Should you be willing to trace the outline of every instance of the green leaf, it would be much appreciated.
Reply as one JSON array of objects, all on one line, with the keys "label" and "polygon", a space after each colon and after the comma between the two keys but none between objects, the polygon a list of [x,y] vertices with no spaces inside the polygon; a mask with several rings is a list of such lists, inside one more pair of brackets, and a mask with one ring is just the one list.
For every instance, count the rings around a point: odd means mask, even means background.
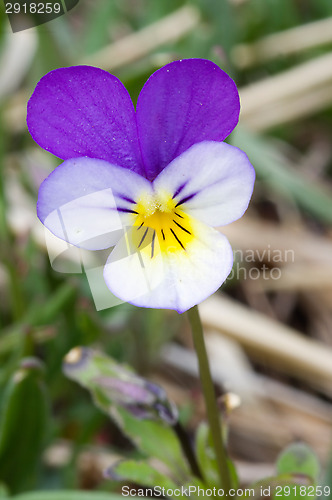
[{"label": "green leaf", "polygon": [[206,422],[202,422],[199,426],[196,433],[196,453],[200,468],[204,479],[206,483],[211,485],[212,487],[219,486],[219,476],[216,461],[213,457],[212,451],[208,445],[208,440],[209,430]]},{"label": "green leaf", "polygon": [[287,498],[291,500],[295,500],[300,497],[307,498],[314,496],[313,489],[319,477],[320,471],[319,461],[313,451],[304,443],[294,443],[289,446],[279,455],[276,466],[278,476],[264,480],[265,486],[270,487],[273,498]]},{"label": "green leaf", "polygon": [[285,474],[304,475],[309,477],[313,482],[317,481],[320,473],[320,464],[315,454],[311,449],[311,448],[304,443],[294,443],[285,449],[280,455],[277,461],[277,471],[279,475]]},{"label": "green leaf", "polygon": [[63,367],[64,371],[68,377],[73,379],[90,389],[100,405],[108,412],[111,403],[124,408],[131,413],[137,418],[147,418],[164,421],[173,424],[177,421],[177,411],[175,406],[172,402],[168,400],[166,393],[163,388],[143,378],[136,375],[130,367],[119,363],[111,358],[90,349],[79,347],[75,347],[66,357]]},{"label": "green leaf", "polygon": [[42,371],[39,361],[33,358],[26,358],[21,363],[21,367],[14,375],[6,392],[2,408],[2,415],[0,429],[0,480],[8,485],[12,493],[16,493],[29,486],[33,483],[40,458],[41,449],[44,441],[48,414],[48,406],[42,376]]},{"label": "green leaf", "polygon": [[132,415],[121,408],[113,408],[112,415],[125,434],[130,438],[137,447],[148,456],[157,458],[168,466],[178,480],[183,481],[189,477],[190,472],[177,437],[173,429],[160,422],[149,420],[139,420]]},{"label": "green leaf", "polygon": [[149,487],[159,486],[167,489],[169,488],[173,490],[178,487],[177,484],[164,474],[158,471],[145,461],[123,460],[111,468],[106,474],[108,477],[118,480],[127,480],[128,482],[132,482],[138,485]]},{"label": "green leaf", "polygon": [[189,478],[189,469],[176,434],[173,429],[166,422],[165,414],[170,415],[172,411],[172,406],[167,400],[163,390],[157,386],[135,375],[130,368],[117,362],[103,354],[86,348],[74,348],[66,357],[64,365],[64,371],[66,375],[90,391],[96,405],[115,420],[126,436],[130,438],[137,448],[149,457],[157,458],[168,466],[173,473],[175,478],[179,479],[182,483]]},{"label": "green leaf", "polygon": [[36,308],[35,305],[29,310],[23,321],[24,323],[31,324],[35,326],[52,324],[67,305],[72,302],[77,292],[75,288],[69,283],[64,283],[56,289],[43,305],[43,307]]},{"label": "green leaf", "polygon": [[[199,464],[205,483],[211,487],[220,488],[220,477],[211,436],[210,433],[209,428],[206,422],[202,422],[199,426],[196,435],[196,453]],[[238,484],[238,479],[235,466],[231,460],[228,460],[228,466],[232,484],[232,488],[237,488]]]}]

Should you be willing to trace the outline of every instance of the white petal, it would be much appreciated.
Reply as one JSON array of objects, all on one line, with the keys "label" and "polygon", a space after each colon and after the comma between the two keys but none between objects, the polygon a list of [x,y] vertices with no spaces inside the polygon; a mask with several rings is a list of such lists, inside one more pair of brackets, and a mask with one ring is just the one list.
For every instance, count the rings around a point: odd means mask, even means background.
[{"label": "white petal", "polygon": [[175,196],[176,203],[181,203],[181,208],[194,217],[211,226],[225,225],[236,220],[243,215],[248,206],[252,194],[255,177],[255,172],[245,153],[236,147],[223,143],[207,141],[194,145],[171,162],[159,175],[153,182],[156,191],[165,191]]},{"label": "white petal", "polygon": [[134,216],[128,211],[134,208],[135,198],[151,192],[151,183],[139,175],[126,169],[118,167],[101,160],[83,157],[66,161],[54,170],[42,184],[40,188],[37,208],[38,216],[47,228],[58,237],[72,244],[86,249],[95,250],[107,248],[114,245],[124,233],[124,227],[133,224]]},{"label": "white petal", "polygon": [[232,250],[226,237],[215,230],[197,221],[191,221],[196,236],[188,245],[186,250],[180,249],[176,251],[165,252],[160,250],[158,239],[155,239],[153,252],[151,238],[145,247],[139,253],[130,243],[132,237],[129,233],[119,241],[110,256],[104,270],[104,277],[107,285],[112,292],[124,301],[143,307],[156,308],[174,309],[181,313],[204,300],[218,289],[231,271],[233,260]]}]

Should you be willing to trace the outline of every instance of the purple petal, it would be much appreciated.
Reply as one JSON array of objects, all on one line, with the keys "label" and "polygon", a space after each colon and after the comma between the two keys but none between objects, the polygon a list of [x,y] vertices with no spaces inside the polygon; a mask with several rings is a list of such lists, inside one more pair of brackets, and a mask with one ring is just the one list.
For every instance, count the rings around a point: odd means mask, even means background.
[{"label": "purple petal", "polygon": [[58,69],[50,72],[41,79],[28,103],[28,111],[27,120],[29,131],[36,142],[43,148],[63,159],[67,159],[86,156],[105,160],[144,175],[137,135],[135,114],[131,98],[122,83],[115,77],[104,71],[87,65]]},{"label": "purple petal", "polygon": [[176,157],[196,143],[207,140],[222,141],[231,133],[238,121],[240,106],[238,93],[234,82],[229,76],[211,61],[200,59],[187,59],[169,64],[154,73],[148,80],[140,93],[137,105],[137,123],[143,159],[147,172],[147,177],[151,180]]}]

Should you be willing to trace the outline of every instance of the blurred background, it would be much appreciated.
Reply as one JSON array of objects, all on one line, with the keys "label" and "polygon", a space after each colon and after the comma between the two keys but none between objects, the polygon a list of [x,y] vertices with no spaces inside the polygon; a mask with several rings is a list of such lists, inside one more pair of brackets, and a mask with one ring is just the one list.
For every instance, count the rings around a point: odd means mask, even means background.
[{"label": "blurred background", "polygon": [[[227,140],[247,152],[258,175],[251,206],[242,219],[222,229],[236,252],[233,272],[220,291],[200,306],[213,374],[223,411],[228,415],[230,453],[238,467],[242,485],[272,474],[277,454],[289,443],[303,440],[315,450],[323,466],[327,465],[331,442],[332,361],[332,0],[83,0],[67,14],[42,26],[13,34],[1,4],[0,33],[0,406],[3,416],[8,409],[8,395],[23,369],[33,372],[33,383],[22,389],[14,401],[8,441],[0,443],[0,488],[15,493],[28,490],[77,489],[120,491],[118,482],[103,479],[102,470],[120,458],[138,454],[117,427],[92,404],[89,394],[62,374],[62,359],[74,345],[95,346],[116,359],[130,364],[142,375],[163,386],[179,408],[181,422],[192,437],[205,414],[187,317],[171,311],[142,310],[126,304],[97,312],[85,274],[61,274],[52,269],[46,248],[44,231],[37,218],[35,208],[39,184],[60,161],[35,145],[26,128],[26,103],[40,77],[54,68],[85,63],[103,68],[121,78],[135,102],[146,77],[161,66],[175,59],[198,57],[211,59],[232,76],[239,88],[242,106],[240,125]],[[33,384],[38,386],[38,398]]]}]

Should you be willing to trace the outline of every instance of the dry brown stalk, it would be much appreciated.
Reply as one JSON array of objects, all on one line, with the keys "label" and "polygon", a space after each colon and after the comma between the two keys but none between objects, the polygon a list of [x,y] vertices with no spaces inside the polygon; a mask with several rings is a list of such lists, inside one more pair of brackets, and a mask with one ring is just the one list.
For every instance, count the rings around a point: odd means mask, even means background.
[{"label": "dry brown stalk", "polygon": [[328,395],[332,395],[332,349],[320,342],[305,337],[299,332],[287,326],[277,322],[228,298],[213,296],[200,305],[200,312],[205,328],[210,328],[230,337],[240,343],[254,358],[269,364],[283,372],[301,379],[318,388]]},{"label": "dry brown stalk", "polygon": [[305,117],[310,116],[332,105],[332,82],[327,85],[309,90],[297,96],[292,96],[270,104],[263,108],[259,108],[254,112],[248,115],[244,103],[242,114],[242,121],[248,129],[257,132],[264,131],[270,128]]},{"label": "dry brown stalk", "polygon": [[256,83],[251,84],[240,90],[242,106],[242,112],[245,117],[252,113],[257,113],[257,110],[265,108],[270,105],[290,98],[299,96],[302,93],[308,92],[312,89],[321,87],[329,83],[332,87],[332,52],[293,67],[287,71],[281,72],[274,76],[263,79]]},{"label": "dry brown stalk", "polygon": [[106,70],[113,70],[133,62],[149,54],[156,49],[164,45],[175,41],[181,38],[193,30],[198,24],[200,20],[200,15],[198,9],[192,6],[187,5],[164,17],[160,20],[105,47],[99,51],[83,60],[83,64],[91,65],[100,67]]},{"label": "dry brown stalk", "polygon": [[237,67],[243,69],[281,57],[283,57],[301,52],[305,50],[332,43],[332,17],[302,25],[280,32],[271,34],[251,44],[245,44],[237,45],[233,50],[231,55],[234,63]]}]

